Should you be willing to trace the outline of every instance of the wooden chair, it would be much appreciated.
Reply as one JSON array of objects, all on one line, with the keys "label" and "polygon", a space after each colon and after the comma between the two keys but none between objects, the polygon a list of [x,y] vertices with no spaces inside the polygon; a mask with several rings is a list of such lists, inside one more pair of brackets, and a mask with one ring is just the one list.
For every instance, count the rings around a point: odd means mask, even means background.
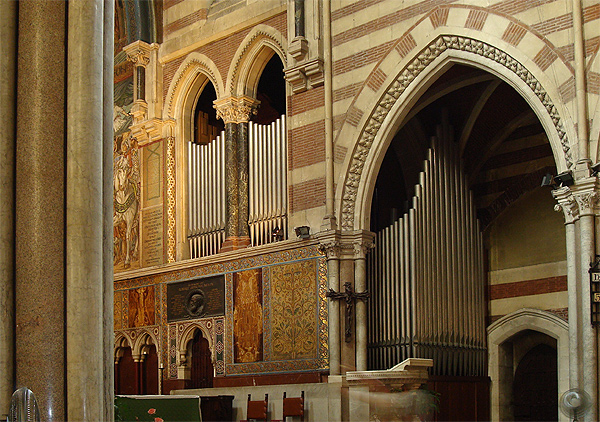
[{"label": "wooden chair", "polygon": [[290,398],[286,397],[286,392],[283,393],[283,421],[286,422],[286,417],[291,416],[299,416],[301,422],[304,422],[304,391],[301,392],[301,397],[292,397]]},{"label": "wooden chair", "polygon": [[268,394],[265,394],[264,400],[251,401],[251,394],[248,394],[247,409],[246,421],[239,421],[242,422],[246,422],[250,420],[267,421],[268,401]]}]

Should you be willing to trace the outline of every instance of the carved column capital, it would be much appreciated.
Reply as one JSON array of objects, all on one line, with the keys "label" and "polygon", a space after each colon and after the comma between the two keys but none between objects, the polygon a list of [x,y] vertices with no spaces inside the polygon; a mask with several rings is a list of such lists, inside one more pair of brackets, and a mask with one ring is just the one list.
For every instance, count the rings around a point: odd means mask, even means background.
[{"label": "carved column capital", "polygon": [[355,259],[366,259],[367,254],[375,245],[372,240],[364,239],[359,240],[353,243],[354,253]]},{"label": "carved column capital", "polygon": [[579,208],[577,202],[572,194],[571,190],[567,187],[563,187],[552,191],[553,197],[557,200],[558,204],[555,205],[554,210],[558,212],[562,211],[564,215],[565,220],[565,224],[571,224],[579,219]]},{"label": "carved column capital", "polygon": [[214,107],[217,112],[217,117],[223,120],[225,124],[230,123],[244,123],[249,121],[251,116],[257,113],[258,106],[260,105],[260,101],[244,96],[240,97],[228,97],[214,102]]},{"label": "carved column capital", "polygon": [[588,179],[580,180],[577,184],[567,187],[562,187],[553,191],[552,194],[558,203],[555,207],[555,211],[563,211],[565,218],[565,224],[570,224],[577,220],[582,216],[591,215],[600,215],[600,189],[597,178],[593,177]]},{"label": "carved column capital", "polygon": [[127,55],[128,59],[132,62],[137,66],[141,66],[145,68],[150,62],[150,55],[152,50],[156,48],[149,44],[143,41],[138,40],[122,48]]},{"label": "carved column capital", "polygon": [[319,244],[319,250],[326,255],[327,259],[339,259],[341,254],[341,245],[339,241],[335,240],[327,240],[329,241],[324,241]]}]

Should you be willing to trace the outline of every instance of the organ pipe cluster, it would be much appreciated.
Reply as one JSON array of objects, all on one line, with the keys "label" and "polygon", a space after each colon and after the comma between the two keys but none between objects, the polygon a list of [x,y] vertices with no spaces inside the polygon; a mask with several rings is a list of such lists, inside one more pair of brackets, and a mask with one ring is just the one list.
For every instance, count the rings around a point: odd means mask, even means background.
[{"label": "organ pipe cluster", "polygon": [[433,375],[476,376],[484,375],[486,366],[483,244],[474,202],[458,151],[451,139],[440,130],[437,137],[433,138],[409,211],[388,227],[377,233],[375,250],[368,257],[369,290],[372,298],[369,302],[369,340],[368,351],[369,367],[375,369],[389,368],[409,357],[430,358],[434,360]]},{"label": "organ pipe cluster", "polygon": [[[260,125],[253,122],[248,122],[249,136],[249,229],[251,245],[258,246],[275,241],[273,233],[276,226],[283,231],[283,239],[287,238],[287,161],[285,115],[268,125]],[[215,140],[205,145],[188,142],[188,236],[191,259],[216,254],[225,238],[226,199],[225,186],[225,133],[223,131]]]}]

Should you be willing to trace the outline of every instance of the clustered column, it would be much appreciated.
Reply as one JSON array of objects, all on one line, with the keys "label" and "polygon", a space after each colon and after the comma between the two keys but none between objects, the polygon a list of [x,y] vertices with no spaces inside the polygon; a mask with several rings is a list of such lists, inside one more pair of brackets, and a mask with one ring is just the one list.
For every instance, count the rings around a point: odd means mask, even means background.
[{"label": "clustered column", "polygon": [[[563,212],[565,217],[567,249],[567,261],[569,265],[567,269],[568,298],[569,346],[570,351],[569,356],[570,387],[583,389],[593,395],[593,401],[596,402],[598,391],[598,340],[595,327],[592,326],[591,314],[590,265],[595,260],[596,242],[595,230],[598,225],[599,211],[600,186],[596,177],[591,177],[578,180],[575,185],[558,189],[552,192],[558,202],[556,209]],[[585,419],[590,421],[597,420],[596,407],[592,406]]]},{"label": "clustered column", "polygon": [[224,252],[244,248],[250,245],[248,222],[249,212],[249,174],[248,123],[252,114],[256,113],[259,102],[248,97],[229,97],[222,100],[215,101],[215,107],[217,111],[217,117],[222,119],[225,124],[225,156],[226,166],[225,170],[226,196],[226,239],[219,252]]}]

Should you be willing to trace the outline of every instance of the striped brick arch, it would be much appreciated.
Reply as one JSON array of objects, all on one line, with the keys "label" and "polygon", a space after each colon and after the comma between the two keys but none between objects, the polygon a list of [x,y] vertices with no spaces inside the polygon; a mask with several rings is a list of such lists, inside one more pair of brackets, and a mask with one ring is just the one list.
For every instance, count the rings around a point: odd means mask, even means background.
[{"label": "striped brick arch", "polygon": [[[561,116],[568,115],[568,106],[574,99],[564,88],[573,84],[573,70],[571,65],[539,34],[503,16],[492,14],[482,9],[473,9],[466,13],[464,7],[443,7],[435,10],[423,18],[389,48],[388,52],[377,64],[349,106],[336,140],[356,139],[344,161],[345,175],[338,188],[340,221],[343,230],[367,228],[372,185],[377,177],[378,166],[397,127],[410,110],[411,106],[428,87],[430,82],[452,62],[471,65],[489,72],[502,79],[519,92],[532,108],[546,131],[559,172],[570,168],[574,162],[570,138],[574,138],[575,128]],[[494,28],[505,28],[498,37],[483,33],[484,23],[491,20]],[[528,56],[517,48],[521,42],[528,42],[528,52],[533,44],[539,47],[538,53]],[[462,30],[457,30],[457,22],[451,20],[460,15]],[[454,13],[458,8],[462,13]],[[529,63],[529,68],[521,63]]]}]

